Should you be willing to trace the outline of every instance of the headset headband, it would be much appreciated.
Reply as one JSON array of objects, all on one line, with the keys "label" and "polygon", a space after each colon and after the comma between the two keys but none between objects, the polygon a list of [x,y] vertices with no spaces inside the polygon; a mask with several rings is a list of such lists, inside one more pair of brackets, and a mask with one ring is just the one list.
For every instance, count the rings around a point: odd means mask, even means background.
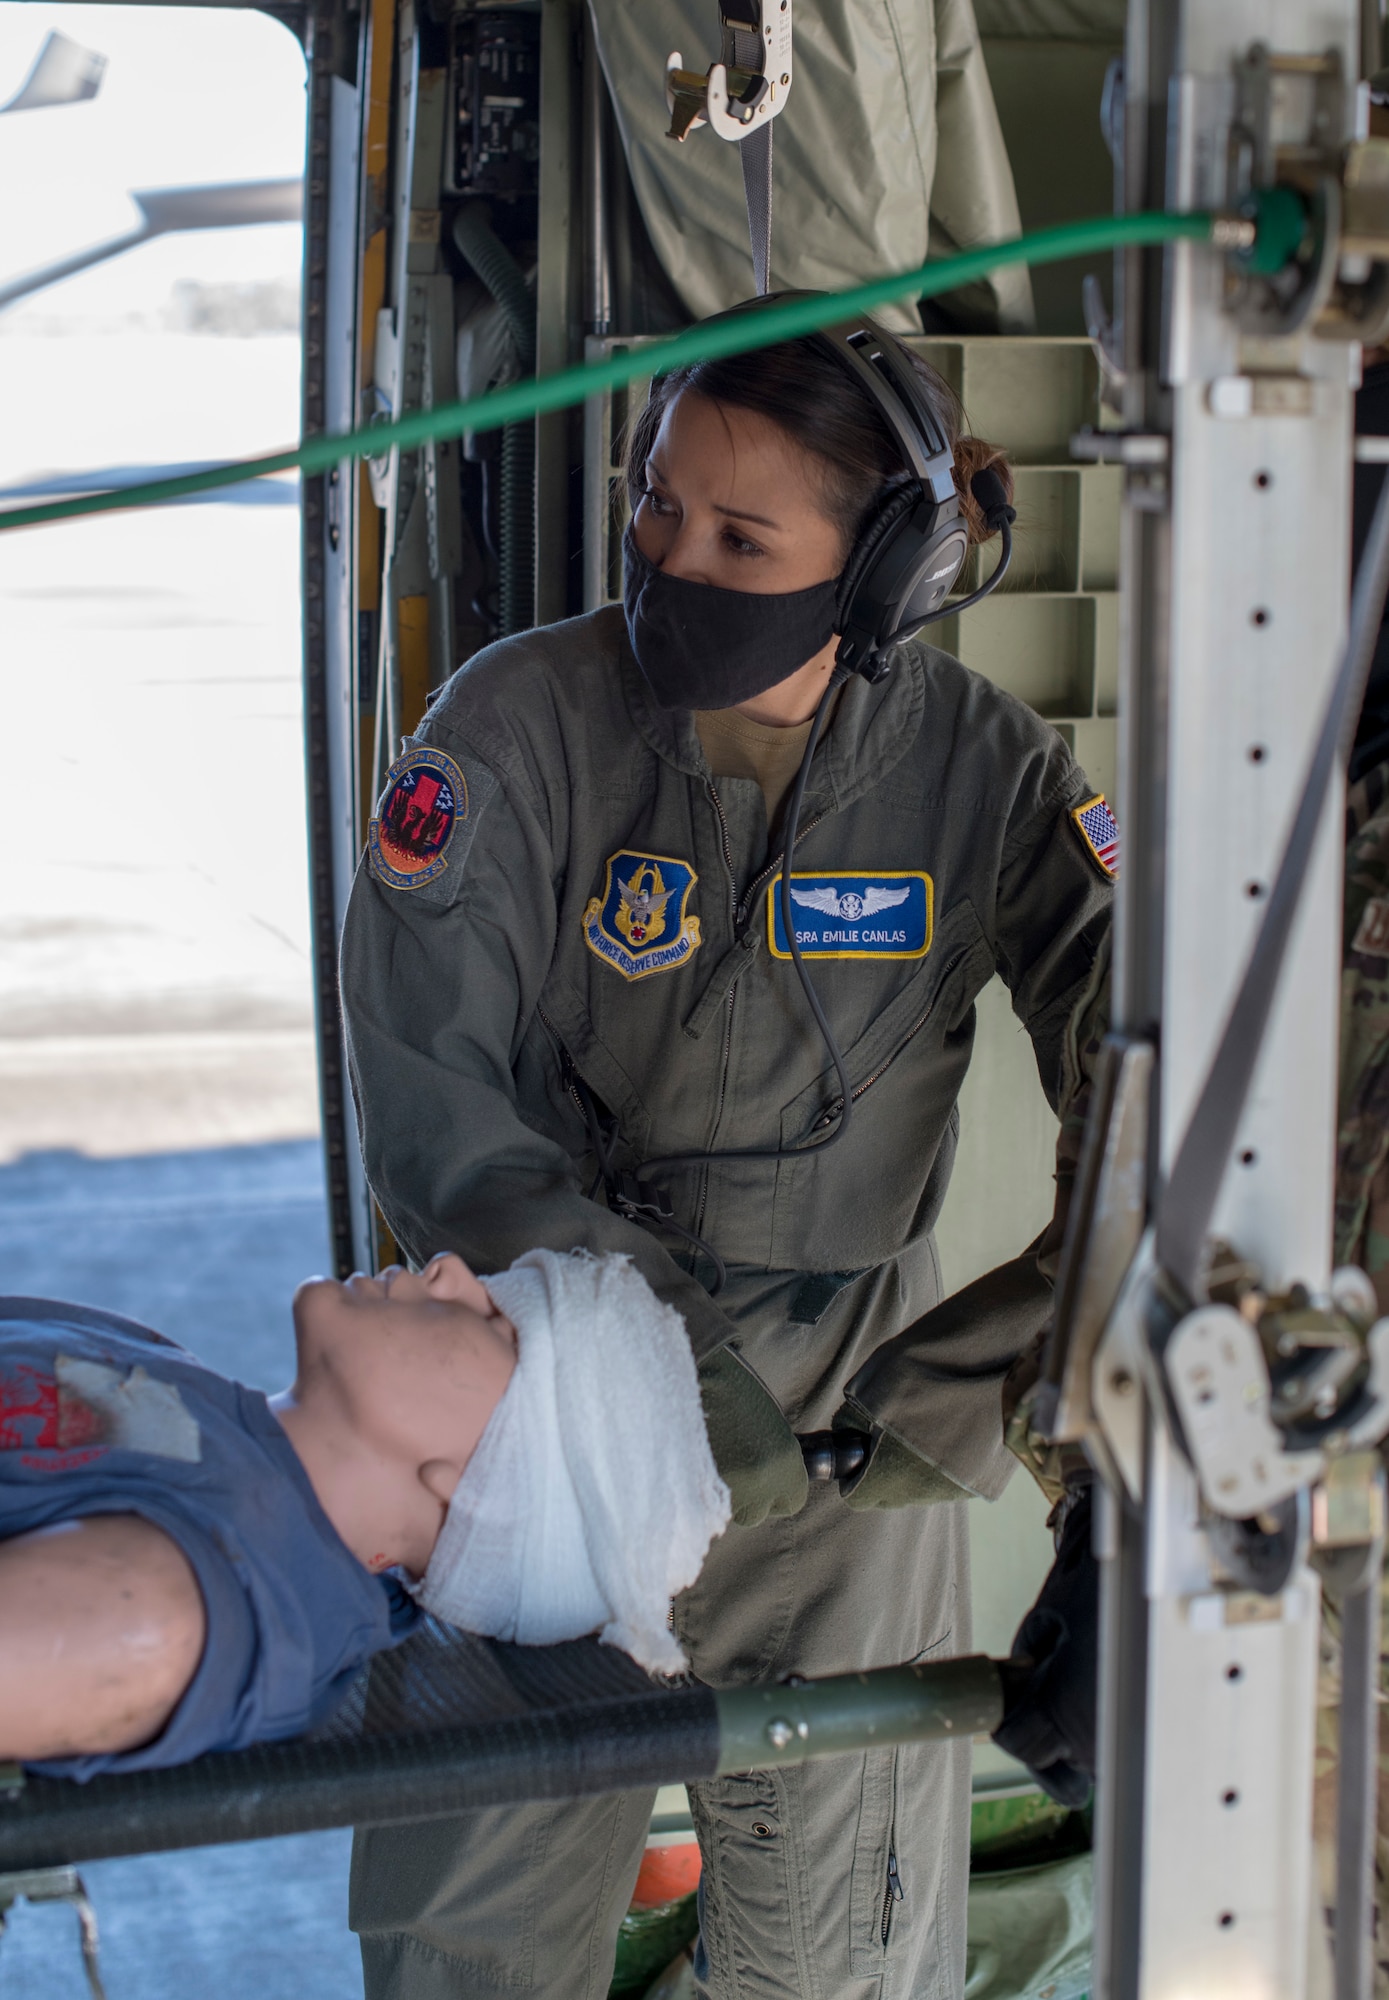
[{"label": "headset headband", "polygon": [[940,505],[956,497],[951,448],[908,353],[891,335],[857,321],[819,331],[811,337],[849,369],[870,397],[889,426],[912,474]]}]

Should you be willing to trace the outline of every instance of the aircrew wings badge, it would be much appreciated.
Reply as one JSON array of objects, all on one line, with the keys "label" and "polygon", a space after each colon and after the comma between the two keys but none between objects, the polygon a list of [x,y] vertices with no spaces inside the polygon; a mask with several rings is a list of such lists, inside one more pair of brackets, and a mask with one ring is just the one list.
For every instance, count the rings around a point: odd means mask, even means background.
[{"label": "aircrew wings badge", "polygon": [[1112,880],[1117,876],[1119,861],[1119,827],[1104,795],[1098,794],[1070,812],[1071,820],[1083,845],[1106,878]]},{"label": "aircrew wings badge", "polygon": [[698,878],[688,863],[669,857],[621,851],[608,858],[604,894],[588,902],[582,920],[585,942],[592,951],[631,982],[684,964],[701,945],[699,918],[687,914],[687,904]]},{"label": "aircrew wings badge", "polygon": [[368,847],[371,870],[390,887],[407,890],[418,888],[438,877],[447,866],[447,851],[458,823],[468,817],[467,782],[455,761],[434,746],[418,746],[408,751],[390,769],[378,814],[370,821]]}]

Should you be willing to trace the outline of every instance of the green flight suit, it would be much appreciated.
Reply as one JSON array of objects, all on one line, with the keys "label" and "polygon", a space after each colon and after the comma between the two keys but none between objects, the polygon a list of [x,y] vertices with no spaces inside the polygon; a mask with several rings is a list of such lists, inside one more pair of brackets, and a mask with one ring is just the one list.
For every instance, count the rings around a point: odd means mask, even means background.
[{"label": "green flight suit", "polygon": [[[613,1166],[704,1148],[814,1147],[839,1118],[835,1077],[789,961],[770,950],[768,896],[778,848],[754,781],[710,778],[690,715],[656,708],[627,645],[620,610],[608,609],[492,647],[453,677],[413,741],[449,758],[467,794],[437,870],[407,889],[364,861],[344,929],[342,993],[367,1174],[388,1221],[412,1260],[455,1247],[484,1275],[534,1245],[628,1251],[658,1293],[683,1313],[698,1357],[727,1344],[800,1433],[828,1425],[850,1382],[865,1413],[923,1459],[935,1492],[997,1496],[1010,1472],[999,1409],[1002,1376],[1046,1316],[1047,1285],[1027,1258],[917,1327],[910,1353],[885,1368],[868,1358],[938,1303],[940,1283],[931,1232],[948,1180],[978,992],[996,969],[1005,978],[1058,1111],[1082,1083],[1072,1027],[1106,943],[1111,884],[1073,816],[1093,795],[1059,736],[1022,704],[929,646],[905,645],[885,682],[848,684],[809,778],[796,864],[815,881],[926,879],[927,932],[849,916],[841,955],[811,965],[845,1057],[856,1105],[843,1142],[795,1160],[728,1162],[661,1173],[678,1221],[720,1250],[729,1281],[712,1299],[707,1262],[606,1207],[574,1074],[616,1121]],[[705,1864],[705,1990],[721,1996],[959,1995],[963,1977],[969,1747],[925,1746],[693,1788]],[[371,2000],[514,1990],[597,2000],[641,1853],[644,1801],[497,1811],[358,1837],[352,1896]],[[716,1685],[789,1672],[821,1673],[969,1649],[969,1586],[963,1505],[854,1509],[832,1488],[815,1488],[803,1510],[728,1529],[675,1616],[696,1673]]]}]

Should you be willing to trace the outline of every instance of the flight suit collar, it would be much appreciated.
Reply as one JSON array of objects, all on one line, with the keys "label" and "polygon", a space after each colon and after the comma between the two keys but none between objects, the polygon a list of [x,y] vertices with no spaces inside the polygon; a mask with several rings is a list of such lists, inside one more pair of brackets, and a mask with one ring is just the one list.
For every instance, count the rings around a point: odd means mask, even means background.
[{"label": "flight suit collar", "polygon": [[[925,665],[922,650],[910,644],[898,648],[892,673],[873,687],[855,674],[845,686],[828,740],[817,755],[807,786],[805,813],[841,810],[878,784],[910,752],[921,726],[925,707]],[[691,711],[662,709],[655,703],[623,628],[619,635],[619,667],[624,698],[636,731],[655,753],[688,776],[707,782],[709,772]]]}]

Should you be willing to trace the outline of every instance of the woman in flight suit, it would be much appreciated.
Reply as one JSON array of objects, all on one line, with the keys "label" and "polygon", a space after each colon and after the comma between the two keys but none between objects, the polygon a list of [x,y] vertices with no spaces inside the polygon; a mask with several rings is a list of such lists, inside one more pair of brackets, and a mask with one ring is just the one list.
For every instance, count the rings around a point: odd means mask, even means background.
[{"label": "woman in flight suit", "polygon": [[[1033,1253],[942,1305],[932,1230],[948,1183],[978,991],[997,970],[1008,985],[1054,1109],[1073,1106],[1108,932],[1112,823],[1058,735],[1018,701],[922,642],[895,643],[873,609],[896,550],[947,550],[938,579],[986,529],[969,480],[1001,455],[969,437],[945,382],[867,321],[853,328],[683,370],[659,381],[630,441],[625,604],[500,642],[454,675],[390,774],[344,929],[342,989],[365,1161],[380,1208],[412,1262],[451,1248],[484,1273],[536,1245],[625,1252],[685,1321],[700,1367],[712,1443],[735,1515],[673,1619],[697,1676],[711,1684],[842,1671],[970,1649],[965,1499],[998,1496],[1009,1472],[998,1407],[1001,1376],[1046,1316],[1047,1284]],[[883,1994],[958,1996],[963,1986],[970,1752],[968,1744],[907,1746],[692,1787],[704,1868],[700,1981],[719,2000],[846,2000]],[[497,1810],[358,1836],[352,1890],[370,2000],[435,2000],[508,1991],[601,2000],[647,1831],[645,1795]],[[778,881],[791,782],[828,689],[794,843],[793,928],[848,1079],[850,1104],[793,962]],[[852,1482],[808,1485],[797,1436],[839,1422],[871,1436],[867,1469]],[[879,678],[835,676],[841,650]]]}]

